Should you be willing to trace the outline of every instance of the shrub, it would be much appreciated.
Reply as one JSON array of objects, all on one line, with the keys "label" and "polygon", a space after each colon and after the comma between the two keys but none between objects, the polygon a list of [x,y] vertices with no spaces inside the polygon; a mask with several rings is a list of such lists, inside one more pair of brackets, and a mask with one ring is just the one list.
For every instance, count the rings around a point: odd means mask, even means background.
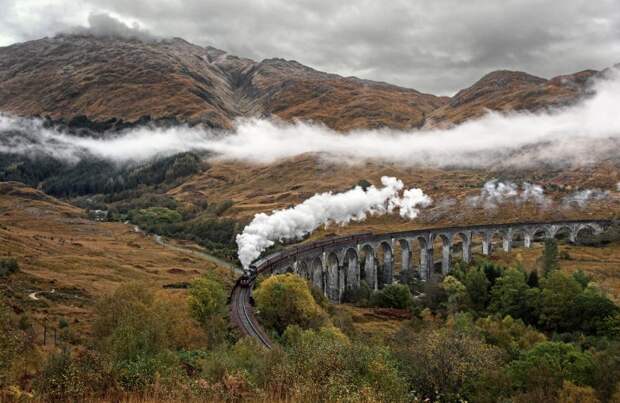
[{"label": "shrub", "polygon": [[0,259],[0,277],[5,276],[7,276],[16,272],[19,270],[19,265],[16,259],[14,258],[4,258]]},{"label": "shrub", "polygon": [[519,359],[514,361],[510,364],[509,371],[516,387],[524,391],[540,389],[550,391],[560,389],[564,381],[569,381],[579,385],[586,385],[591,384],[595,367],[591,353],[579,351],[574,345],[560,342],[544,342],[538,344]]},{"label": "shrub", "polygon": [[406,309],[410,308],[413,302],[413,298],[409,289],[406,285],[400,284],[391,284],[386,286],[382,289],[374,293],[371,298],[371,305],[379,307],[389,308]]},{"label": "shrub", "polygon": [[349,303],[357,304],[363,306],[368,304],[371,297],[372,293],[368,285],[365,281],[361,281],[359,287],[355,288],[347,288],[344,292],[342,298],[342,302]]},{"label": "shrub", "polygon": [[509,316],[499,319],[490,316],[476,321],[476,325],[481,331],[487,343],[495,345],[505,350],[509,355],[513,359],[517,358],[522,351],[528,350],[538,343],[546,341],[546,336],[533,328],[524,324],[524,322],[518,319],[516,320]]},{"label": "shrub", "polygon": [[194,319],[199,322],[208,334],[210,344],[215,343],[222,340],[223,332],[226,326],[225,323],[227,296],[221,283],[209,277],[204,276],[191,283],[188,300],[191,314]]},{"label": "shrub", "polygon": [[474,394],[481,393],[481,383],[501,367],[501,351],[497,348],[487,344],[473,333],[460,329],[455,326],[448,326],[437,329],[426,328],[399,344],[396,351],[396,355],[401,361],[401,371],[407,376],[409,384],[415,393],[422,399],[428,399],[432,401],[458,401],[471,399]]},{"label": "shrub", "polygon": [[315,301],[306,282],[299,276],[289,273],[267,277],[255,291],[254,296],[259,314],[266,326],[281,334],[290,324],[295,324],[305,329],[310,328],[317,328],[326,323],[328,317],[324,311]]}]

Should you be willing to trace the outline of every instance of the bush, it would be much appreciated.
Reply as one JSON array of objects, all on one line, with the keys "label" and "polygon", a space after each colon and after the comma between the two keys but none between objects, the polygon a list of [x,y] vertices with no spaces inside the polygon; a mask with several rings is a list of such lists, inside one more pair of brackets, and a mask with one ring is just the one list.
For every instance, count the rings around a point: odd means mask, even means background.
[{"label": "bush", "polygon": [[180,309],[178,304],[160,296],[156,297],[152,291],[139,284],[133,283],[119,287],[111,296],[104,298],[96,304],[97,317],[93,327],[96,346],[101,353],[108,358],[117,367],[127,366],[129,362],[138,361],[143,362],[149,358],[158,356],[163,353],[193,346],[195,339],[201,339],[204,335],[189,318],[188,309]]},{"label": "bush", "polygon": [[522,320],[516,320],[509,316],[499,319],[490,316],[476,321],[476,325],[481,331],[487,343],[497,346],[505,350],[512,359],[518,358],[519,354],[523,351],[528,350],[537,344],[546,340],[546,336],[533,328],[524,324]]},{"label": "bush", "polygon": [[78,351],[75,356],[65,352],[51,355],[46,362],[34,385],[36,392],[49,401],[79,401],[88,396],[109,394],[117,387],[110,367],[103,357],[92,351]]},{"label": "bush", "polygon": [[379,307],[388,308],[406,309],[410,308],[413,303],[413,298],[409,289],[406,285],[400,284],[391,284],[386,286],[381,290],[374,293],[371,298],[371,305]]},{"label": "bush", "polygon": [[342,298],[342,302],[355,304],[363,306],[368,304],[372,294],[372,292],[366,282],[362,280],[359,287],[355,288],[347,288],[344,292]]},{"label": "bush", "polygon": [[19,265],[16,259],[14,258],[4,258],[0,259],[0,277],[3,276],[7,276],[16,272],[19,271]]},{"label": "bush", "polygon": [[227,295],[221,283],[206,276],[204,276],[192,282],[189,291],[189,305],[191,314],[194,319],[199,322],[208,334],[209,344],[217,343],[222,340],[226,326],[225,318],[227,299]]},{"label": "bush", "polygon": [[524,391],[541,390],[550,391],[559,390],[565,380],[580,385],[588,385],[592,383],[595,364],[591,353],[579,351],[574,345],[560,342],[544,342],[538,344],[519,359],[514,361],[510,364],[509,371],[513,380],[515,387]]},{"label": "bush", "polygon": [[319,327],[326,323],[328,317],[324,311],[315,301],[306,282],[299,276],[288,273],[280,275],[271,276],[262,281],[254,294],[258,312],[260,317],[266,326],[273,329],[281,335],[289,325],[295,324],[305,329]]},{"label": "bush", "polygon": [[466,331],[455,326],[448,326],[437,329],[425,329],[402,342],[397,348],[396,355],[401,361],[401,371],[406,375],[414,393],[422,399],[428,399],[432,401],[457,401],[473,399],[475,395],[483,392],[483,382],[501,368],[501,351],[497,348],[487,344],[473,333]]}]

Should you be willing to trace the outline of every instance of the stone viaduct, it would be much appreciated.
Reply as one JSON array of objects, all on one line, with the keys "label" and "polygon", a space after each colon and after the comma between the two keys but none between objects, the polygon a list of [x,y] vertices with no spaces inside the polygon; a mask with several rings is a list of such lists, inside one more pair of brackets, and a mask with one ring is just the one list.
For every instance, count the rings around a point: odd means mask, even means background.
[{"label": "stone viaduct", "polygon": [[[423,281],[429,281],[435,274],[435,268],[440,266],[442,276],[450,272],[452,258],[457,257],[468,263],[471,259],[473,242],[477,241],[483,255],[490,255],[496,247],[508,252],[515,246],[530,248],[533,241],[563,236],[570,242],[575,243],[583,230],[598,235],[613,223],[606,220],[580,220],[576,221],[532,222],[423,229],[391,233],[377,234],[368,233],[334,238],[296,247],[287,248],[255,262],[254,266],[258,273],[268,274],[294,272],[306,278],[322,290],[332,302],[340,302],[345,289],[359,287],[361,279],[365,280],[371,289],[378,289],[395,281],[395,269],[415,271]],[[434,264],[435,246],[439,246],[441,264]]]}]

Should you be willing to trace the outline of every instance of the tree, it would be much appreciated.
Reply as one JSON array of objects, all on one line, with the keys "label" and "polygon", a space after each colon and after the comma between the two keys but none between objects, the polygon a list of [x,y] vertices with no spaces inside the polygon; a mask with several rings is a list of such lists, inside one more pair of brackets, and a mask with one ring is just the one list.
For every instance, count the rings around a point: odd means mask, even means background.
[{"label": "tree", "polygon": [[486,342],[504,349],[513,359],[517,358],[522,351],[528,350],[538,343],[546,341],[546,336],[535,329],[527,325],[521,320],[516,320],[509,316],[499,319],[490,316],[476,321],[476,326],[481,330]]},{"label": "tree", "polygon": [[542,257],[543,272],[546,278],[549,274],[553,271],[559,268],[558,252],[558,248],[557,241],[553,239],[546,239],[544,243],[544,249]]},{"label": "tree", "polygon": [[404,338],[401,344],[396,347],[396,354],[401,360],[401,368],[415,392],[421,395],[421,401],[425,398],[434,401],[466,401],[474,399],[473,395],[480,392],[481,387],[480,383],[486,378],[491,377],[493,372],[502,366],[501,351],[497,348],[489,345],[474,334],[460,329],[456,326],[447,326],[438,329],[428,328],[414,334],[409,338]]},{"label": "tree", "polygon": [[454,277],[449,275],[444,278],[441,284],[442,287],[446,292],[448,298],[447,303],[447,308],[448,312],[454,313],[463,305],[467,295],[466,287],[458,280]]},{"label": "tree", "polygon": [[575,308],[575,301],[578,296],[582,292],[581,285],[571,277],[559,271],[553,271],[541,282],[540,324],[547,329],[559,331],[572,331],[578,326]]},{"label": "tree", "polygon": [[535,288],[529,288],[526,282],[526,276],[524,272],[516,269],[507,269],[503,275],[496,280],[496,284],[492,287],[491,292],[490,310],[504,316],[510,315],[511,317],[524,320],[527,323],[535,323],[536,319],[536,303],[538,299],[538,290]]},{"label": "tree", "polygon": [[574,345],[560,342],[544,342],[538,344],[519,359],[514,361],[510,364],[509,371],[516,387],[524,391],[530,391],[540,389],[547,391],[556,391],[560,389],[564,381],[569,381],[579,385],[589,385],[593,382],[592,375],[595,368],[595,363],[592,356],[589,352],[583,352],[577,349]]},{"label": "tree", "polygon": [[538,271],[535,269],[528,274],[527,283],[530,288],[534,288],[539,287],[539,280]]},{"label": "tree", "polygon": [[259,315],[267,327],[272,328],[281,335],[289,325],[295,324],[304,329],[322,327],[327,321],[327,315],[315,301],[306,282],[300,277],[290,273],[279,275],[271,276],[263,280],[255,291],[254,296]]},{"label": "tree", "polygon": [[573,271],[572,277],[585,289],[591,281],[590,276],[587,275],[584,271],[579,269],[574,272]]},{"label": "tree", "polygon": [[587,334],[595,334],[600,335],[604,333],[608,330],[607,321],[617,315],[620,310],[603,292],[591,284],[577,296],[574,301],[573,318],[575,322],[574,325]]},{"label": "tree", "polygon": [[490,300],[489,289],[491,284],[484,272],[478,267],[467,272],[464,277],[464,283],[471,308],[478,312],[481,312],[485,310]]},{"label": "tree", "polygon": [[225,319],[227,295],[221,283],[207,276],[205,276],[193,281],[190,287],[188,300],[190,311],[193,318],[198,321],[208,334],[210,344],[220,341],[223,335],[223,329],[225,329]]},{"label": "tree", "polygon": [[380,307],[389,308],[405,309],[410,308],[413,302],[413,298],[408,286],[401,284],[391,284],[386,286],[382,289],[374,293],[371,298],[371,305]]}]

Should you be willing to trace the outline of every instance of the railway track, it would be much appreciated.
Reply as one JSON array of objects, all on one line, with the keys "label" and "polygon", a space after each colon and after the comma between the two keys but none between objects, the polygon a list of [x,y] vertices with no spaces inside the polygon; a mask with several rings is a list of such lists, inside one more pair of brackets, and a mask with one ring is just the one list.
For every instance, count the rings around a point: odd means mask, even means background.
[{"label": "railway track", "polygon": [[234,324],[237,326],[244,336],[248,336],[254,338],[268,349],[272,349],[272,343],[264,330],[257,321],[254,315],[253,307],[251,305],[251,291],[253,283],[242,285],[240,279],[235,285],[231,295],[230,308],[231,318]]}]

